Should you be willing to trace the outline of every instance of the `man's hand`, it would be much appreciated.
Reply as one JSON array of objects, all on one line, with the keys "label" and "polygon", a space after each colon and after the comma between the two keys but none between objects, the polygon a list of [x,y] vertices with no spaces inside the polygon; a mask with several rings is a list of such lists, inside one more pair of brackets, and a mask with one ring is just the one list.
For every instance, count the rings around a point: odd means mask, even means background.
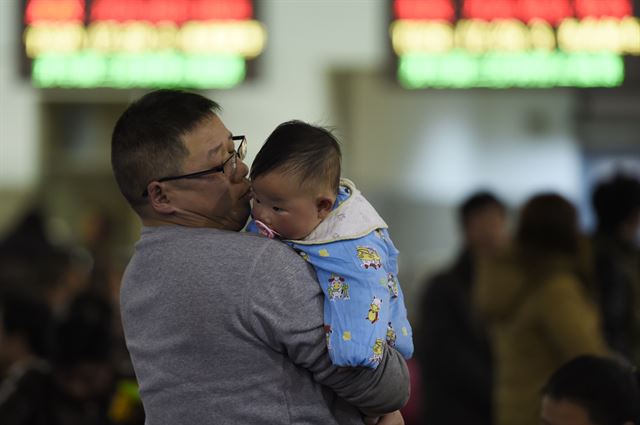
[{"label": "man's hand", "polygon": [[387,414],[379,417],[370,417],[368,416],[364,418],[365,425],[405,425],[404,420],[399,410]]}]

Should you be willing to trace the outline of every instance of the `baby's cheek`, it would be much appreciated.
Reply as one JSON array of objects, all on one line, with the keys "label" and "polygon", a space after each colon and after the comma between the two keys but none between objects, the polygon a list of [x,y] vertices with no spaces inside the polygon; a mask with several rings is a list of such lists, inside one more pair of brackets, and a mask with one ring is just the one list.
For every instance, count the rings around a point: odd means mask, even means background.
[{"label": "baby's cheek", "polygon": [[256,204],[252,202],[251,207],[251,215],[254,219],[256,218],[260,219],[261,217],[261,208],[256,205]]}]

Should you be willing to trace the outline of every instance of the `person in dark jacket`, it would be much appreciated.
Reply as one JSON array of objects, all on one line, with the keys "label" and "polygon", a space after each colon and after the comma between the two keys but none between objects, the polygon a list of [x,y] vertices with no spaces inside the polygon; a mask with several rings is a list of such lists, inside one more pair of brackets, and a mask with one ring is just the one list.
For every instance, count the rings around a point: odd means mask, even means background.
[{"label": "person in dark jacket", "polygon": [[636,364],[640,364],[640,252],[635,240],[640,229],[640,180],[630,176],[618,175],[597,185],[593,193],[592,201],[597,217],[597,228],[592,240],[597,291],[604,324],[606,338],[612,348]]},{"label": "person in dark jacket", "polygon": [[490,192],[479,192],[470,196],[459,208],[459,216],[463,239],[463,247],[454,264],[434,276],[427,284],[421,305],[421,329],[414,337],[418,345],[417,353],[422,372],[423,410],[424,423],[430,425],[488,425],[492,424],[491,405],[491,389],[492,375],[490,347],[483,327],[472,311],[470,296],[477,256],[491,253],[503,246],[507,239],[507,218],[505,205]]}]

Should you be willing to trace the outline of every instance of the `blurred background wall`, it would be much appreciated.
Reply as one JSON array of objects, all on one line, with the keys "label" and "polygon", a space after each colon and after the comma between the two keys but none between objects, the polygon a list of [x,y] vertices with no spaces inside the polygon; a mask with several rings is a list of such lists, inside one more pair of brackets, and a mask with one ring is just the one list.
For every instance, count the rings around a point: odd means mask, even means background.
[{"label": "blurred background wall", "polygon": [[[267,47],[252,66],[253,77],[234,89],[203,92],[223,106],[223,120],[234,133],[246,134],[249,141],[249,164],[267,135],[281,122],[296,118],[336,128],[344,149],[344,176],[353,179],[386,219],[400,253],[400,275],[411,310],[425,276],[455,253],[458,241],[454,211],[458,203],[474,189],[489,188],[505,199],[514,210],[535,191],[548,190],[560,192],[579,205],[585,230],[592,224],[588,198],[593,180],[621,165],[640,171],[640,100],[638,86],[604,90],[558,89],[527,89],[405,90],[395,82],[388,29],[392,13],[388,2],[373,0],[270,0],[256,3],[258,18],[267,27]],[[80,243],[93,216],[106,213],[115,222],[110,241],[126,259],[140,226],[119,195],[110,171],[110,135],[114,122],[129,102],[141,96],[145,90],[89,90],[35,89],[21,73],[21,1],[0,1],[0,235],[7,232],[33,205],[44,209],[52,238],[62,243]]]}]

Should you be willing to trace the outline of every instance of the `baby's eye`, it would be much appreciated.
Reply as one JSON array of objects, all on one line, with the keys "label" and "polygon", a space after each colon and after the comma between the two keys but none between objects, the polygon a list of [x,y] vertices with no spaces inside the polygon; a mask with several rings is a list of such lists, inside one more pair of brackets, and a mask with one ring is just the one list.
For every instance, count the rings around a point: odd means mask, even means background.
[{"label": "baby's eye", "polygon": [[285,211],[282,208],[274,206],[275,207],[272,207],[275,212],[280,212]]},{"label": "baby's eye", "polygon": [[253,199],[253,201],[259,204],[262,202],[259,200],[259,199],[254,196]]}]

